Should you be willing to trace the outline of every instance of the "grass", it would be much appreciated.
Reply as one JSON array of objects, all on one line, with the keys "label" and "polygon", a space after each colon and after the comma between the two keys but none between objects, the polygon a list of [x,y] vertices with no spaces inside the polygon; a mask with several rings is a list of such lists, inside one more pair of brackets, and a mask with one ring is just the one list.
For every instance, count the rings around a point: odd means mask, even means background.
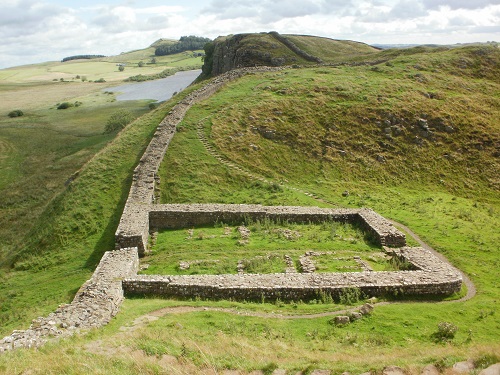
[{"label": "grass", "polygon": [[[430,317],[441,318],[425,304],[398,305],[410,318],[403,319],[396,324],[392,323],[391,311],[378,307],[371,316],[346,327],[335,327],[330,323],[331,317],[312,319],[279,319],[245,316],[243,312],[263,308],[278,314],[284,307],[266,304],[260,308],[250,303],[224,303],[223,307],[234,309],[241,314],[209,310],[210,307],[222,305],[208,302],[177,302],[173,301],[132,299],[125,301],[122,313],[107,326],[102,329],[47,345],[36,351],[21,350],[0,356],[0,373],[18,373],[28,369],[40,373],[81,373],[82,368],[87,373],[131,374],[140,373],[152,374],[160,372],[180,373],[237,370],[244,372],[260,369],[281,368],[294,373],[301,370],[329,369],[335,372],[348,371],[358,373],[371,369],[379,371],[389,363],[400,366],[412,374],[418,374],[425,365],[432,364],[448,367],[465,358],[473,359],[482,369],[498,358],[498,343],[489,343],[472,347],[465,343],[469,333],[459,331],[451,344],[434,342],[431,337],[438,326],[427,325]],[[181,313],[173,310],[154,315],[149,314],[149,319],[138,319],[151,311],[180,305],[193,307],[202,306],[208,309]],[[75,370],[75,363],[83,365]]]},{"label": "grass", "polygon": [[354,61],[358,58],[367,58],[376,59],[379,51],[368,45],[358,42],[343,40],[335,40],[327,38],[315,37],[300,35],[286,35],[286,37],[302,50],[312,55],[320,57],[324,62],[331,63],[346,61]]},{"label": "grass", "polygon": [[[382,362],[398,362],[407,367],[436,360],[425,355],[426,351],[446,353],[445,357],[466,359],[478,351],[499,351],[495,331],[500,325],[499,318],[493,313],[498,295],[496,275],[489,270],[498,266],[499,240],[497,228],[500,222],[497,178],[499,169],[494,147],[499,138],[498,117],[498,76],[493,73],[499,52],[481,47],[450,50],[414,50],[401,53],[376,69],[369,67],[316,68],[254,75],[242,78],[189,112],[178,135],[173,141],[162,168],[162,198],[164,202],[216,202],[243,203],[323,205],[327,202],[336,207],[370,207],[385,216],[405,224],[472,278],[479,292],[473,300],[463,303],[427,305],[418,303],[384,306],[370,324],[382,349],[376,356]],[[246,193],[248,179],[244,177],[239,185],[229,183],[241,173],[222,165],[197,142],[196,127],[203,123],[204,135],[222,158],[257,176],[264,176],[271,183],[258,186],[281,186],[278,194]],[[369,341],[356,327],[345,329],[351,345],[338,350],[359,366],[363,342]],[[431,343],[431,336],[441,321],[449,321],[459,327],[456,338],[446,347]],[[427,138],[418,124],[418,118],[426,118],[431,134]],[[319,196],[321,201],[302,195],[287,187],[296,187]],[[368,261],[376,270],[386,269],[374,259]],[[430,92],[440,93],[437,100],[423,94]],[[490,57],[482,63],[477,62],[482,53]],[[467,61],[469,68],[460,68],[460,61]],[[394,354],[394,345],[406,354]],[[446,124],[453,128],[445,131]]]},{"label": "grass", "polygon": [[[75,80],[70,82],[30,81],[41,71],[53,65],[49,63],[0,71],[0,113],[6,112],[0,119],[0,261],[0,335],[6,335],[14,328],[25,327],[34,317],[47,314],[61,303],[70,301],[82,283],[89,277],[104,251],[114,248],[113,234],[127,195],[132,171],[155,128],[172,105],[150,112],[149,101],[117,102],[114,96],[104,91],[105,84],[97,84]],[[128,109],[136,117],[146,114],[119,134],[103,134],[108,116],[121,109]],[[73,103],[77,101],[82,105],[63,110],[56,110],[57,104],[67,101]],[[25,116],[14,118],[6,116],[12,107],[22,108]],[[88,62],[88,68],[93,69],[93,62]],[[118,156],[123,152],[127,153],[127,157]]]},{"label": "grass", "polygon": [[[284,273],[286,268],[285,255],[289,255],[294,264],[298,264],[299,258],[309,251],[319,252],[318,256],[314,256],[313,261],[318,265],[318,272],[331,272],[362,271],[352,257],[359,256],[366,261],[374,254],[379,254],[381,249],[365,241],[362,232],[357,228],[350,225],[333,222],[327,222],[320,224],[300,224],[264,222],[257,221],[248,224],[249,236],[244,235],[239,231],[239,227],[219,225],[212,227],[204,227],[187,230],[166,230],[159,233],[150,255],[141,260],[150,267],[142,273],[151,274],[237,274],[237,264],[242,261],[245,273]],[[190,265],[185,269],[179,266],[183,263]],[[382,258],[388,265],[386,259]]]},{"label": "grass", "polygon": [[[477,295],[467,302],[404,302],[376,306],[372,315],[345,327],[333,327],[330,316],[307,319],[272,319],[268,316],[245,316],[246,312],[270,314],[275,316],[336,311],[345,307],[319,299],[311,303],[271,304],[143,299],[126,299],[119,315],[105,328],[50,344],[37,351],[22,350],[0,356],[0,372],[77,373],[190,373],[228,369],[244,371],[281,369],[310,371],[317,368],[360,373],[395,364],[416,375],[428,363],[446,367],[470,358],[485,366],[484,358],[500,358],[498,299],[498,270],[500,207],[498,192],[498,159],[494,151],[499,139],[498,51],[478,47],[449,50],[420,49],[381,52],[390,62],[373,66],[304,69],[248,76],[229,84],[215,95],[190,110],[172,142],[161,169],[162,202],[205,202],[368,207],[409,227],[471,277],[477,288]],[[59,303],[68,301],[94,268],[104,250],[113,248],[113,236],[128,190],[131,173],[157,122],[173,104],[167,104],[131,125],[87,164],[75,181],[51,202],[35,224],[21,257],[10,272],[2,271],[0,286],[2,333],[27,324],[32,318],[52,311]],[[239,165],[248,175],[222,163],[205,149],[198,137],[198,124],[218,155]],[[459,327],[455,337],[446,343],[434,340],[440,322],[449,322]],[[180,305],[186,311],[164,315],[151,311]],[[14,150],[12,141],[2,143],[5,150]],[[299,190],[311,192],[323,200],[302,194]],[[253,176],[264,176],[270,183],[259,182]],[[419,118],[427,119],[430,135]],[[150,323],[139,324],[137,318],[150,319]],[[210,240],[190,240],[189,245]],[[12,168],[20,164],[11,159]]]},{"label": "grass", "polygon": [[[41,83],[50,83],[62,80],[70,82],[82,82],[82,76],[87,80],[87,84],[102,78],[107,82],[115,83],[123,81],[128,77],[141,74],[146,75],[152,75],[157,74],[168,68],[174,68],[190,66],[201,67],[202,61],[201,56],[193,56],[202,51],[185,52],[167,56],[155,56],[153,47],[109,57],[86,60],[73,60],[65,62],[50,62],[9,68],[0,70],[0,83],[16,84],[25,83],[31,86],[34,82]],[[117,63],[126,64],[124,71],[119,72]],[[145,64],[141,67],[137,66],[141,60]],[[152,58],[156,58],[156,63],[151,63]]]},{"label": "grass", "polygon": [[[24,116],[13,118],[5,116],[0,117],[0,140],[1,146],[0,166],[2,173],[0,177],[0,236],[2,244],[0,259],[4,259],[25,241],[25,237],[46,207],[47,203],[63,191],[70,177],[112,140],[115,134],[103,134],[107,119],[115,112],[127,108],[136,118],[149,111],[148,101],[116,102],[113,97],[103,92],[91,90],[88,95],[83,88],[84,95],[73,97],[70,102],[80,101],[82,105],[63,110],[56,110],[56,104],[65,101],[78,90],[68,89],[64,87],[56,88],[52,85],[40,100],[32,99],[33,92],[27,87],[13,92],[5,91],[17,105],[24,109]],[[67,86],[86,86],[91,84],[68,83]],[[32,90],[35,92],[43,87],[38,85]],[[0,107],[6,111],[6,103],[2,103]]]}]

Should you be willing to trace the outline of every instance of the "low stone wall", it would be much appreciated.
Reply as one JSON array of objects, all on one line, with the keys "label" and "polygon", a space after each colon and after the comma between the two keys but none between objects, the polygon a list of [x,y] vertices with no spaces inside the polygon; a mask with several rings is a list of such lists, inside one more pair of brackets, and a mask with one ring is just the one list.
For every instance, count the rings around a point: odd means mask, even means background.
[{"label": "low stone wall", "polygon": [[91,278],[81,287],[70,304],[61,305],[57,310],[47,316],[34,319],[29,329],[14,331],[11,335],[0,340],[0,352],[22,347],[37,347],[43,344],[50,338],[68,336],[79,330],[100,327],[108,323],[112,317],[116,315],[124,297],[121,282],[124,278],[136,275],[138,268],[138,255],[137,248],[129,248],[105,253]]},{"label": "low stone wall", "polygon": [[171,140],[175,134],[177,125],[181,122],[187,111],[195,104],[209,97],[227,83],[244,75],[257,72],[276,71],[282,70],[284,68],[259,67],[261,68],[244,68],[231,71],[217,77],[201,88],[191,93],[176,105],[172,109],[159,125],[150,143],[145,151],[133,173],[133,180],[120,222],[115,235],[116,248],[133,246],[138,248],[140,255],[143,255],[147,247],[147,241],[149,229],[144,218],[143,206],[154,203],[155,184],[159,167],[169,146]]},{"label": "low stone wall", "polygon": [[333,209],[313,207],[277,206],[214,204],[168,204],[164,205],[128,203],[115,236],[116,248],[129,247],[138,247],[140,256],[145,254],[150,229],[184,228],[197,226],[210,225],[217,223],[240,224],[246,219],[258,220],[269,219],[277,221],[286,221],[298,223],[316,223],[331,220],[341,222],[347,222],[359,225],[372,236],[382,246],[400,247],[406,245],[405,235],[398,230],[386,219],[370,209]]},{"label": "low stone wall", "polygon": [[406,246],[406,242],[405,235],[395,228],[392,223],[374,211],[365,208],[358,211],[359,219],[357,222],[362,226],[364,230],[372,235],[382,246],[397,247],[401,247]]},{"label": "low stone wall", "polygon": [[212,299],[255,300],[308,300],[320,298],[323,293],[327,293],[336,298],[347,288],[357,287],[368,297],[395,294],[402,295],[449,295],[460,291],[462,280],[460,273],[447,264],[442,262],[431,253],[422,248],[406,248],[400,253],[409,263],[418,259],[421,269],[414,271],[374,272],[326,273],[259,274],[170,276],[161,276],[141,275],[123,280],[123,287],[126,294],[174,297]]},{"label": "low stone wall", "polygon": [[277,221],[286,221],[298,223],[310,223],[321,222],[331,220],[343,222],[355,222],[358,217],[358,210],[342,209],[332,209],[313,207],[287,206],[271,206],[236,204],[167,204],[165,205],[153,205],[149,214],[150,220],[150,226],[154,228],[183,228],[196,226],[211,225],[216,223],[237,224],[241,224],[245,219],[258,220],[270,219]]}]

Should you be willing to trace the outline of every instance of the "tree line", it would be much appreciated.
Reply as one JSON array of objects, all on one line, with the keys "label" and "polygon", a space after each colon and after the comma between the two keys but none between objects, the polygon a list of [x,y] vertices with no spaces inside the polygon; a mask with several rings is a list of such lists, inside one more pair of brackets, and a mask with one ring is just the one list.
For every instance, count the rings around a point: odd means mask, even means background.
[{"label": "tree line", "polygon": [[100,58],[107,57],[104,55],[74,55],[76,56],[71,56],[63,58],[61,61],[62,62],[63,62],[80,59],[89,59]]},{"label": "tree line", "polygon": [[170,45],[162,45],[158,46],[155,50],[155,56],[162,56],[174,54],[182,52],[187,51],[199,50],[204,48],[205,44],[211,42],[210,38],[199,37],[190,35],[192,36],[182,36],[179,41],[174,44]]}]

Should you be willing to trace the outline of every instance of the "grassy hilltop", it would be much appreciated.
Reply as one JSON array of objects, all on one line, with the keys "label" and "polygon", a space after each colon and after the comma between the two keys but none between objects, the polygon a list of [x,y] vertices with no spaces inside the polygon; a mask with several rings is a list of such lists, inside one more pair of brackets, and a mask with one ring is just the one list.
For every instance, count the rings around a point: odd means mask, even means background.
[{"label": "grassy hilltop", "polygon": [[[402,222],[471,277],[478,294],[468,302],[403,302],[377,306],[371,316],[342,328],[331,325],[329,316],[301,320],[300,314],[333,312],[347,307],[325,299],[307,303],[253,303],[127,299],[115,320],[103,329],[46,346],[37,351],[22,350],[0,356],[0,373],[19,373],[30,368],[35,373],[147,373],[217,373],[229,368],[246,372],[258,369],[269,375],[276,368],[308,373],[317,368],[358,373],[394,364],[416,374],[429,362],[443,368],[472,357],[480,368],[500,360],[498,290],[500,204],[499,187],[500,105],[500,49],[490,45],[455,48],[421,48],[381,51],[362,46],[363,52],[354,56],[341,48],[351,48],[345,43],[310,37],[288,36],[300,50],[336,65],[299,64],[304,66],[271,73],[251,74],[231,83],[209,99],[193,107],[182,122],[161,167],[161,202],[187,202],[257,203],[269,205],[310,205],[344,207],[371,207],[386,217]],[[90,274],[104,251],[113,248],[113,237],[130,184],[132,170],[162,117],[197,84],[129,125],[114,138],[96,138],[80,160],[62,167],[56,150],[49,152],[44,146],[12,146],[15,138],[43,144],[39,134],[2,136],[3,146],[0,163],[18,182],[20,171],[36,155],[53,155],[44,164],[51,174],[39,167],[26,171],[22,185],[2,185],[3,191],[19,192],[9,207],[4,202],[1,209],[12,217],[0,225],[8,244],[22,244],[22,257],[0,273],[1,334],[27,325],[32,318],[53,310],[59,303],[67,302]],[[448,321],[459,328],[450,340],[437,340],[438,323]],[[193,233],[198,252],[220,228],[207,228]],[[363,241],[347,228],[337,232],[351,241],[348,248],[363,248]],[[86,163],[75,180],[65,188],[60,169],[69,175]],[[51,179],[58,181],[51,194],[41,197],[45,184]],[[162,258],[161,247],[166,235],[159,233],[157,256]],[[181,244],[190,235],[184,232],[175,234]],[[11,150],[24,150],[25,157]],[[10,230],[23,224],[27,229]],[[34,189],[28,196],[22,189]],[[10,128],[29,132],[20,126]],[[74,129],[89,127],[82,123]],[[278,319],[291,314],[292,319]]]}]

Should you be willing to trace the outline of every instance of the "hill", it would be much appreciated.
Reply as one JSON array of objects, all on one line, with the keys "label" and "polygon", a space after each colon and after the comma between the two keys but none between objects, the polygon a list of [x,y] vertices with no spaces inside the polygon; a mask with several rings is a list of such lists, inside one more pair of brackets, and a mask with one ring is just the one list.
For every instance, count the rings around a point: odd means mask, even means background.
[{"label": "hill", "polygon": [[276,32],[255,34],[238,34],[217,38],[206,50],[205,68],[204,72],[208,74],[217,75],[238,67],[265,66],[304,65],[318,64],[324,62],[333,63],[331,62],[354,61],[358,58],[376,54],[378,50],[363,43],[348,41],[343,41],[311,36],[289,35],[282,35]]},{"label": "hill", "polygon": [[[170,145],[161,170],[160,198],[162,202],[207,202],[350,207],[370,206],[387,217],[404,223],[471,277],[477,288],[477,296],[467,301],[431,303],[410,301],[377,305],[371,316],[347,327],[333,327],[327,314],[345,307],[323,299],[309,303],[257,303],[128,299],[112,325],[83,337],[60,341],[38,351],[18,351],[0,357],[0,371],[74,372],[75,363],[84,363],[88,373],[155,373],[168,372],[189,373],[262,370],[266,374],[278,368],[309,373],[318,368],[359,373],[370,370],[381,372],[384,365],[397,364],[410,373],[419,373],[425,364],[434,364],[443,370],[459,360],[473,359],[480,369],[500,359],[497,329],[500,323],[495,304],[498,299],[497,276],[490,270],[498,268],[499,185],[499,49],[491,47],[419,48],[360,54],[335,66],[316,66],[245,75],[188,112]],[[130,125],[84,167],[75,181],[52,201],[34,225],[22,259],[17,262],[13,271],[2,273],[2,306],[8,306],[9,316],[5,330],[29,321],[35,312],[43,314],[70,298],[89,274],[104,251],[113,248],[113,234],[129,188],[132,171],[159,120],[187,93],[182,94]],[[436,340],[439,324],[446,321],[458,327],[456,335],[446,340]],[[193,239],[198,244],[203,244],[203,232]],[[307,54],[327,58],[313,49]],[[308,313],[321,314],[304,319]]]}]

